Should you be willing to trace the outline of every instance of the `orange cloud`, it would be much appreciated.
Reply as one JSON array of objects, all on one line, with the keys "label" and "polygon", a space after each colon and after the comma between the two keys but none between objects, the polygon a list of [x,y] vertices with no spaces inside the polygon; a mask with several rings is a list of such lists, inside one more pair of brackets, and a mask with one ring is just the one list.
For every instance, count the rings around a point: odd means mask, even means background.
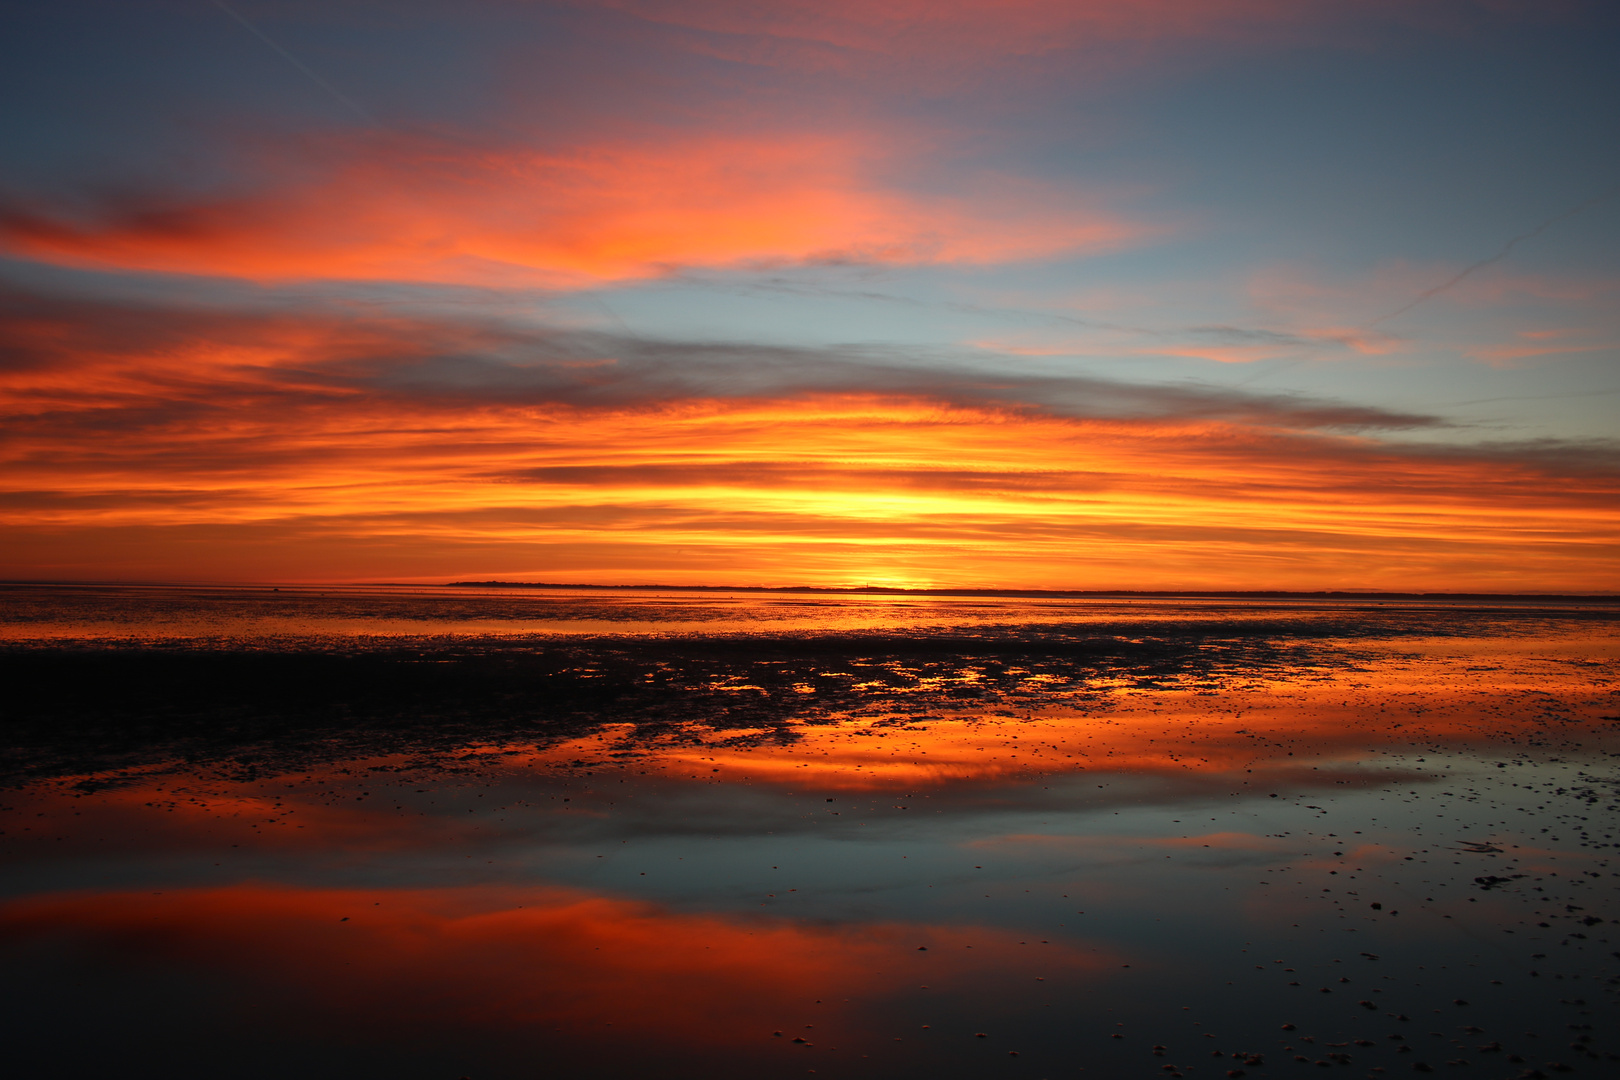
[{"label": "orange cloud", "polygon": [[52,577],[363,578],[522,577],[685,582],[1212,588],[1342,587],[1591,589],[1615,580],[1616,466],[1588,449],[1424,446],[1371,436],[1367,429],[1424,428],[1426,418],[1286,398],[1090,381],[996,379],[809,350],[677,345],[501,324],[357,314],[339,307],[292,314],[147,309],[12,297],[13,359],[0,384],[3,540],[9,573]]},{"label": "orange cloud", "polygon": [[[155,429],[123,434],[116,454],[98,440],[92,411],[73,432],[32,423],[9,440],[13,568],[64,557],[63,530],[91,539],[95,529],[120,529],[118,541],[91,562],[139,554],[137,528],[162,528],[165,546],[224,526],[260,531],[298,578],[356,571],[322,553],[333,542],[397,549],[403,565],[376,564],[360,575],[470,575],[492,564],[506,575],[845,584],[885,578],[900,583],[1250,587],[1360,583],[1423,588],[1520,584],[1587,589],[1613,578],[1614,478],[1600,473],[1570,484],[1552,463],[1383,450],[1360,441],[1263,435],[1224,423],[1106,423],[912,400],[837,396],[782,402],[688,402],[651,411],[477,407],[451,412],[417,404],[376,409],[343,395],[267,412],[251,407],[230,415],[172,406]],[[240,533],[239,567],[220,576],[258,576],[252,536]],[[188,575],[204,567],[189,553],[154,576]],[[53,541],[29,555],[24,530]]]},{"label": "orange cloud", "polygon": [[[1397,339],[1368,331],[1333,327],[1301,327],[1288,331],[1244,331],[1235,329],[1225,332],[1228,338],[1252,337],[1258,339],[1245,342],[1227,341],[1192,342],[1155,348],[1132,347],[1128,351],[1142,355],[1173,356],[1208,360],[1220,363],[1252,363],[1266,360],[1315,357],[1325,354],[1352,352],[1363,356],[1387,354],[1395,350]],[[1188,336],[1221,336],[1222,328],[1194,329],[1187,332]]]},{"label": "orange cloud", "polygon": [[0,216],[0,246],[15,255],[74,266],[229,276],[260,280],[365,279],[570,287],[657,276],[682,267],[727,268],[811,262],[995,263],[1117,248],[1150,230],[1110,214],[1081,193],[1005,177],[985,176],[950,195],[910,193],[879,178],[891,165],[893,140],[837,135],[751,137],[714,135],[679,141],[620,142],[556,151],[475,148],[423,138],[380,137],[359,145],[312,148],[317,161],[295,170],[269,156],[256,164],[257,191],[204,201],[134,200],[108,206],[100,218],[78,220],[44,207],[14,206]]},{"label": "orange cloud", "polygon": [[1615,351],[1620,350],[1620,343],[1599,343],[1580,345],[1565,345],[1543,344],[1482,346],[1465,349],[1465,354],[1490,366],[1504,368],[1522,366],[1520,362],[1537,358],[1591,352],[1601,350]]}]

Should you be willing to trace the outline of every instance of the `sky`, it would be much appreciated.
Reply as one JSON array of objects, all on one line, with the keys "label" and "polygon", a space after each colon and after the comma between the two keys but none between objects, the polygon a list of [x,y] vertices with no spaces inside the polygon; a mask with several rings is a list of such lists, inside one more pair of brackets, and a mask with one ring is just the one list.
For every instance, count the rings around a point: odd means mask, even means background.
[{"label": "sky", "polygon": [[510,580],[551,582],[1094,589],[1353,589],[1582,592],[1620,590],[1620,64],[1620,8],[1581,0],[556,0],[7,0],[0,46],[0,577],[16,580],[280,582]]}]

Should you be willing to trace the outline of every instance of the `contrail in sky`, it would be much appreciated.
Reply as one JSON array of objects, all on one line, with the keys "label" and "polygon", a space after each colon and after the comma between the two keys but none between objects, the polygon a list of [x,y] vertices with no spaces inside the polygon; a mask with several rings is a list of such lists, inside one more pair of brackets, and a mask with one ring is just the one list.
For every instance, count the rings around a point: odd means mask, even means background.
[{"label": "contrail in sky", "polygon": [[1467,267],[1446,281],[1423,292],[1403,306],[1377,318],[1366,324],[1364,328],[1369,329],[1414,309],[1433,297],[1452,288],[1476,272],[1507,257],[1519,243],[1534,238],[1551,227],[1595,205],[1620,194],[1620,185],[1608,190],[1542,222],[1531,230],[1511,238],[1494,254]]},{"label": "contrail in sky", "polygon": [[[1620,194],[1620,186],[1615,186],[1543,221],[1533,228],[1506,241],[1496,253],[1465,268],[1449,279],[1424,291],[1401,307],[1363,324],[1362,329],[1370,330],[1419,306],[1435,296],[1451,289],[1476,272],[1507,257],[1518,244],[1535,237],[1552,227],[1594,206]],[[1264,378],[1295,367],[1306,361],[1302,359],[1288,362],[1259,372],[1232,385],[1242,388]]]},{"label": "contrail in sky", "polygon": [[242,15],[221,0],[211,0],[214,4],[315,83],[370,125],[378,126],[374,118],[359,104],[342,93]]}]

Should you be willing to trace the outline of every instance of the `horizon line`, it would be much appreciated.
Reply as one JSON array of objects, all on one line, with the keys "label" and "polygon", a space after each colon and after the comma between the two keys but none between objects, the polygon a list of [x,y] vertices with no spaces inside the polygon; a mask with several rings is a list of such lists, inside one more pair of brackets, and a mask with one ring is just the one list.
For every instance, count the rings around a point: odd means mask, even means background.
[{"label": "horizon line", "polygon": [[835,586],[803,585],[724,585],[702,584],[555,582],[492,579],[443,581],[186,581],[95,579],[0,579],[0,587],[93,587],[251,589],[277,591],[281,589],[448,588],[485,588],[602,591],[675,591],[721,593],[779,593],[849,595],[1021,597],[1100,597],[1285,598],[1455,600],[1528,599],[1553,600],[1620,600],[1620,590],[1597,590],[1582,592],[1339,589],[1135,589],[1123,588],[1059,589],[961,586],[915,587],[883,585]]},{"label": "horizon line", "polygon": [[450,581],[443,587],[523,588],[546,589],[794,593],[880,595],[1028,597],[1096,597],[1119,596],[1176,597],[1305,597],[1408,599],[1487,599],[1510,598],[1547,599],[1620,599],[1620,592],[1465,592],[1357,589],[1321,590],[1207,589],[1058,589],[974,587],[918,587],[865,585],[859,586],[610,584],[510,581],[495,579]]}]

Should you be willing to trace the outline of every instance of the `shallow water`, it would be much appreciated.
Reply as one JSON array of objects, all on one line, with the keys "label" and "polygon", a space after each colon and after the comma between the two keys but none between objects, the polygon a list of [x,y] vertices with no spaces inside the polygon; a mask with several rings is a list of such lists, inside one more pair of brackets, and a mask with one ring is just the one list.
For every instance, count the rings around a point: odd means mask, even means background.
[{"label": "shallow water", "polygon": [[1444,1073],[1461,1077],[1617,1073],[1617,786],[1620,782],[1620,604],[1593,601],[1069,600],[522,593],[487,590],[15,590],[3,599],[10,758],[0,817],[0,961],[21,1064],[49,1076],[103,1076],[156,1062],[167,1075],[450,1077],[608,1076],[1091,1077]]}]

